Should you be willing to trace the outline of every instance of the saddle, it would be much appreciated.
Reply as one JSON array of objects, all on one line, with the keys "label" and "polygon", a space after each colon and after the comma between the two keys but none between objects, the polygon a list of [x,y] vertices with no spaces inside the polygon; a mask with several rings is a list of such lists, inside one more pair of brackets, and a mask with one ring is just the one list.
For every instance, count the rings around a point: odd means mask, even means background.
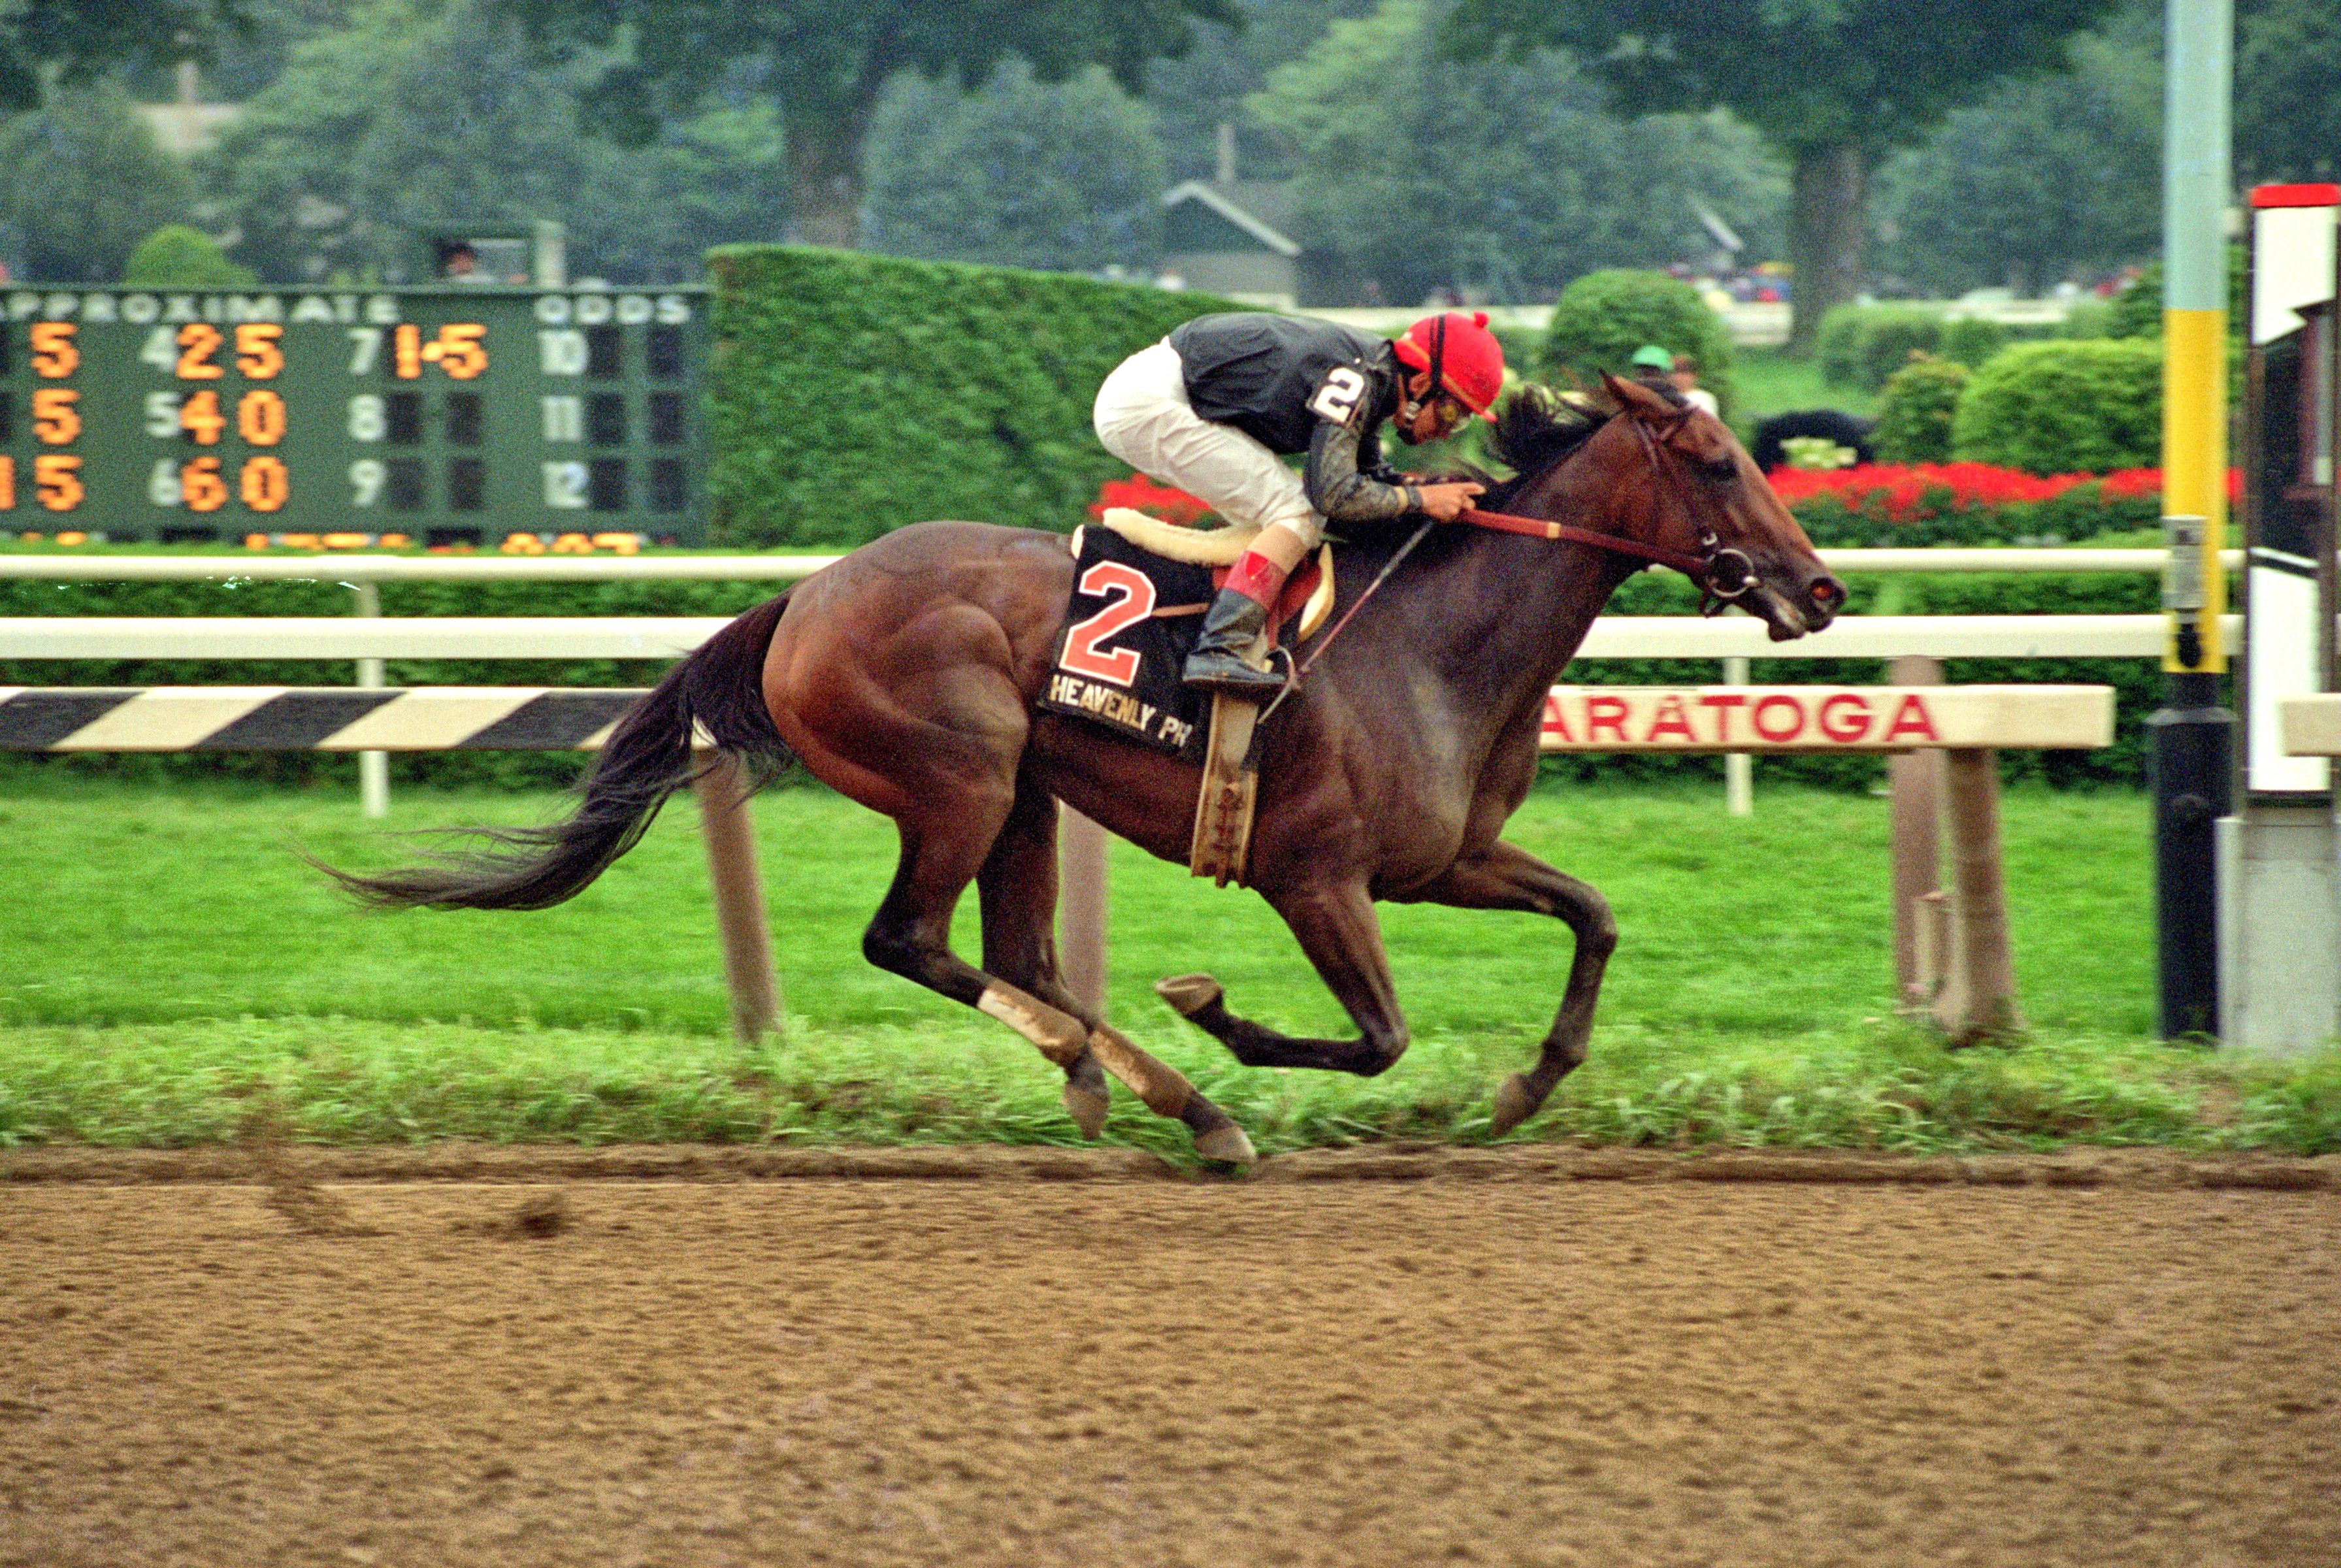
[{"label": "saddle", "polygon": [[[1128,508],[1110,508],[1096,525],[1077,530],[1071,542],[1076,563],[1074,592],[1040,707],[1095,722],[1121,736],[1199,762],[1204,770],[1190,855],[1190,871],[1225,884],[1242,875],[1258,779],[1252,747],[1260,704],[1250,699],[1186,689],[1180,673],[1213,596],[1258,530],[1250,526],[1200,530],[1170,524]],[[1260,662],[1280,642],[1298,644],[1319,631],[1330,613],[1333,598],[1330,551],[1328,545],[1290,577],[1250,656]]]}]

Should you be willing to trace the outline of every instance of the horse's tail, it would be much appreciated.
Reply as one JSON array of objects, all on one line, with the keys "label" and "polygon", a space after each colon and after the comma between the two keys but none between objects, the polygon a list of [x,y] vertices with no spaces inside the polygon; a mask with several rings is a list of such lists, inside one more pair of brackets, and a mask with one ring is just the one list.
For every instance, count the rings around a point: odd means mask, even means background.
[{"label": "horse's tail", "polygon": [[314,862],[354,896],[382,906],[533,910],[551,906],[575,895],[643,837],[668,796],[697,777],[692,754],[695,731],[703,731],[722,751],[741,756],[758,783],[779,770],[792,756],[762,699],[762,661],[788,598],[786,592],[735,619],[682,661],[621,718],[577,793],[581,798],[568,817],[541,828],[453,830],[498,846],[486,852],[435,857],[437,863],[364,877]]}]

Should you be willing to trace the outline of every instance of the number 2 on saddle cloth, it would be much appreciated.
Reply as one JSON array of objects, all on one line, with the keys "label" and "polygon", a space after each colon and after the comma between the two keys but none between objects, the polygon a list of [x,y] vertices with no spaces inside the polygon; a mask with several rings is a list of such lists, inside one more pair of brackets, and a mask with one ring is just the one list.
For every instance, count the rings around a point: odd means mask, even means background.
[{"label": "number 2 on saddle cloth", "polygon": [[[1181,668],[1200,633],[1203,614],[1228,569],[1167,559],[1101,525],[1081,530],[1072,594],[1052,666],[1039,702],[1041,708],[1090,720],[1121,736],[1200,762],[1207,743],[1211,694],[1184,687]],[[1321,579],[1320,564],[1310,560],[1288,581],[1270,618],[1271,632],[1280,642]]]}]

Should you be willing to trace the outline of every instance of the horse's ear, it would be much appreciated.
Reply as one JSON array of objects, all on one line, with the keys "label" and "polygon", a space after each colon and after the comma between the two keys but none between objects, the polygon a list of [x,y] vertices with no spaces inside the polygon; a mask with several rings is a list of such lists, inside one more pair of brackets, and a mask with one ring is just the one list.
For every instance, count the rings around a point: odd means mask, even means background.
[{"label": "horse's ear", "polygon": [[1618,377],[1605,371],[1602,375],[1603,385],[1622,411],[1629,411],[1653,416],[1663,416],[1676,412],[1676,408],[1660,394],[1637,380]]}]

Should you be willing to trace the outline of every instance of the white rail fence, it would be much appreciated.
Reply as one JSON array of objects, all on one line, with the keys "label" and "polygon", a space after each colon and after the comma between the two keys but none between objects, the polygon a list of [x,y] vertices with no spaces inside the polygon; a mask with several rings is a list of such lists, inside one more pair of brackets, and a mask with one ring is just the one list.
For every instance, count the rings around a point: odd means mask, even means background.
[{"label": "white rail fence", "polygon": [[[0,556],[0,576],[62,581],[323,580],[347,584],[355,593],[355,617],[0,617],[0,659],[356,661],[361,691],[382,688],[385,659],[672,659],[688,653],[729,623],[729,617],[382,617],[378,586],[386,581],[796,580],[829,564],[833,555],[492,558],[356,555],[303,558]],[[1932,1011],[1953,1033],[1990,1031],[2017,1018],[2000,900],[1993,744],[2057,744],[1985,737],[1895,761],[1897,973],[1907,1005]],[[1938,681],[1942,658],[2157,658],[2163,653],[2167,622],[2160,615],[1853,616],[1816,635],[1775,644],[1760,623],[1743,617],[1608,617],[1597,622],[1579,657],[1719,661],[1728,686],[1746,686],[1754,659],[1889,659],[1903,684]],[[702,813],[732,989],[735,1025],[744,1035],[769,1025],[777,1006],[747,817],[726,777],[702,784]],[[1823,557],[1838,572],[2159,572],[2163,550],[1825,550]],[[1068,814],[1064,906],[1068,977],[1078,993],[1101,1004],[1105,972],[1104,848],[1101,830]],[[1936,887],[1936,822],[1946,806],[1962,885],[1948,895]],[[362,793],[369,816],[387,810],[385,751],[362,750]],[[1749,810],[1748,754],[1727,752],[1728,809]],[[194,694],[144,705],[194,714]],[[2240,617],[2228,616],[2227,636],[2239,637]],[[2099,689],[2108,727],[2111,693]]]}]

